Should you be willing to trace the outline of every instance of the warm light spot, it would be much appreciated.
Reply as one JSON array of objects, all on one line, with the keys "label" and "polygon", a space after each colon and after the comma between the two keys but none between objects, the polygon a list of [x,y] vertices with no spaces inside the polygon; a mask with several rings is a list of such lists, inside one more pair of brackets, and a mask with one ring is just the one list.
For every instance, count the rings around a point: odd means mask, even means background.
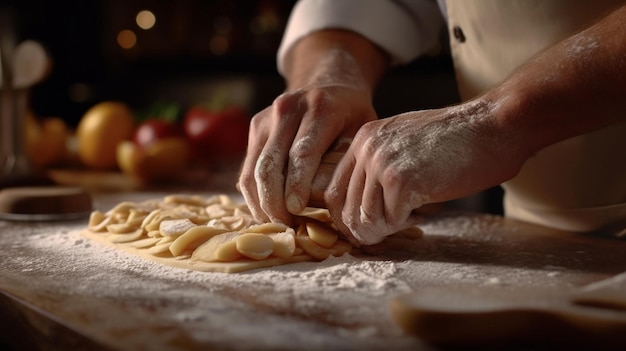
[{"label": "warm light spot", "polygon": [[117,40],[119,46],[125,49],[129,49],[133,48],[136,44],[137,40],[137,38],[134,32],[130,30],[123,30],[118,33]]},{"label": "warm light spot", "polygon": [[261,35],[266,33],[270,33],[279,30],[280,24],[280,18],[276,12],[270,11],[264,11],[259,15],[252,20],[250,24],[250,30],[253,34],[257,35]]},{"label": "warm light spot", "polygon": [[155,16],[151,11],[147,10],[143,10],[138,13],[136,17],[136,22],[139,27],[145,30],[147,30],[151,28],[155,25],[156,21],[156,17]]}]

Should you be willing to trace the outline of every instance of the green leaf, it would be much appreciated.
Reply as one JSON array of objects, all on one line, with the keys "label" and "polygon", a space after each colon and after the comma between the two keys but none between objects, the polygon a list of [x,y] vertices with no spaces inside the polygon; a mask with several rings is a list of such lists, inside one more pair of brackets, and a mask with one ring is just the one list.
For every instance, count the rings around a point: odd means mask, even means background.
[{"label": "green leaf", "polygon": [[156,101],[151,105],[144,109],[137,112],[136,116],[137,122],[141,122],[150,119],[157,119],[166,121],[171,122],[176,122],[180,120],[181,114],[181,109],[180,104],[173,102]]}]

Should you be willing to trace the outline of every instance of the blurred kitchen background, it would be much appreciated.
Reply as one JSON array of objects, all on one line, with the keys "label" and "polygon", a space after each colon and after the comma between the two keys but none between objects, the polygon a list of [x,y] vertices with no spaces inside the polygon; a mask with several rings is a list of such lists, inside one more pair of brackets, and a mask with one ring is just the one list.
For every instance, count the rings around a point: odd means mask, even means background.
[{"label": "blurred kitchen background", "polygon": [[[275,55],[290,11],[296,1],[286,0],[65,0],[55,1],[37,0],[2,0],[2,11],[11,11],[15,16],[18,42],[24,39],[34,39],[45,46],[53,62],[52,71],[46,80],[32,89],[30,104],[37,116],[58,116],[74,127],[87,109],[99,101],[120,100],[139,110],[157,102],[173,102],[188,106],[208,100],[216,90],[226,90],[233,101],[245,107],[252,114],[267,106],[284,89],[283,81],[276,70]],[[376,94],[375,105],[381,117],[409,110],[432,108],[458,102],[452,64],[445,48],[445,33],[442,33],[442,51],[434,56],[424,58],[406,66],[395,68],[382,83]],[[453,206],[495,213],[501,213],[501,190],[493,189],[478,196],[455,202]]]}]

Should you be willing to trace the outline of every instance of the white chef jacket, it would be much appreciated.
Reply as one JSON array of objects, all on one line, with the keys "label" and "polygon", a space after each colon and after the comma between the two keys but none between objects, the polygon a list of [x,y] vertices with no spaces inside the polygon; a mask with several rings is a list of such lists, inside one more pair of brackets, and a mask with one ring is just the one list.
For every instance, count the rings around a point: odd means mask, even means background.
[{"label": "white chef jacket", "polygon": [[[388,53],[396,64],[403,64],[437,49],[439,35],[446,17],[459,91],[463,99],[470,99],[503,80],[534,54],[575,33],[624,1],[616,0],[598,0],[593,2],[584,0],[459,0],[442,1],[412,0],[302,0],[295,5],[278,53],[278,67],[281,72],[285,54],[297,40],[314,31],[329,28],[340,28],[354,31],[366,37]],[[561,229],[575,231],[590,231],[626,219],[626,122],[617,125],[584,135],[568,139],[545,148],[529,159],[515,178],[503,184],[505,191],[505,216]]]}]

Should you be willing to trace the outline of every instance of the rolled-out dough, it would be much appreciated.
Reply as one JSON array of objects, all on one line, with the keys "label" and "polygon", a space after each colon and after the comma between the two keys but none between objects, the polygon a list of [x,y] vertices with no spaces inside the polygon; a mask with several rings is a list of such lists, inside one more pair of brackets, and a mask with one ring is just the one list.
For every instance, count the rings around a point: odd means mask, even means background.
[{"label": "rolled-out dough", "polygon": [[[88,226],[82,234],[89,238],[124,251],[159,263],[186,269],[231,273],[290,263],[324,259],[331,255],[339,256],[352,251],[352,246],[334,229],[326,210],[307,208],[298,219],[299,230],[275,223],[260,223],[253,218],[245,204],[235,203],[228,195],[218,195],[207,197],[184,195],[170,195],[160,199],[155,199],[137,203],[123,201],[105,213],[98,211],[92,212]],[[313,228],[324,228],[324,242],[315,243],[317,233],[313,233],[313,238],[302,248],[295,236],[309,236],[305,228],[313,222]],[[268,240],[255,240],[262,246],[261,251],[272,251],[261,255],[254,255],[253,241],[248,243],[253,234],[264,235],[275,242],[273,246],[268,244]],[[334,242],[331,248],[322,247],[330,242]],[[244,236],[237,244],[236,238]],[[326,257],[318,253],[327,252]]]}]

